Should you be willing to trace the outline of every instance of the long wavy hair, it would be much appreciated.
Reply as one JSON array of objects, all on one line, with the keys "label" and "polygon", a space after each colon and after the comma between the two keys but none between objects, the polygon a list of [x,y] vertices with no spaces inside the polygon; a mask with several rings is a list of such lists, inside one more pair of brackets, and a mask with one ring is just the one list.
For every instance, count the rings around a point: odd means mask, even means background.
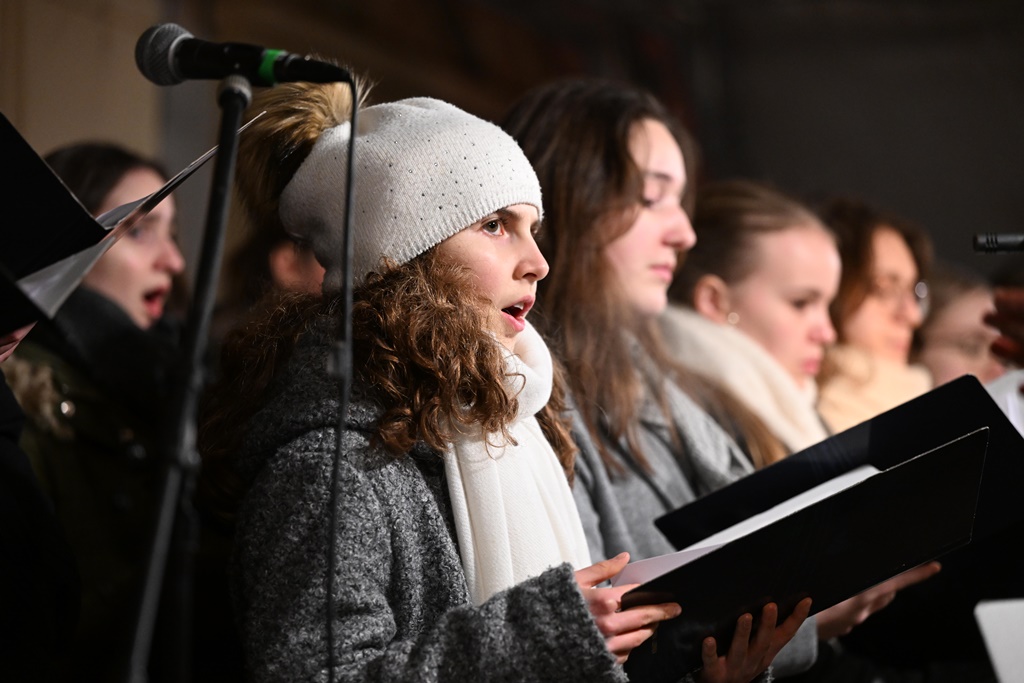
[{"label": "long wavy hair", "polygon": [[[607,444],[608,440],[624,441],[636,462],[646,470],[650,467],[638,441],[641,396],[650,395],[668,419],[667,382],[674,382],[734,436],[758,468],[778,458],[778,447],[765,426],[741,401],[715,382],[690,371],[674,360],[665,346],[657,321],[636,314],[621,291],[621,286],[604,253],[605,247],[632,227],[642,200],[643,177],[630,152],[630,137],[636,125],[649,118],[664,123],[681,148],[688,180],[682,200],[683,208],[693,214],[698,147],[686,129],[650,93],[631,86],[603,80],[578,80],[552,83],[529,92],[507,115],[502,126],[517,139],[538,173],[545,201],[545,223],[537,239],[551,267],[550,275],[539,283],[538,317],[552,347],[567,368],[568,384],[582,419],[610,474],[624,471]],[[637,344],[649,362],[645,368],[638,368]],[[683,451],[679,433],[671,433],[676,449]]]},{"label": "long wavy hair", "polygon": [[[503,348],[486,329],[486,302],[469,270],[442,257],[435,247],[403,265],[389,264],[369,276],[353,293],[354,386],[383,409],[374,431],[374,440],[396,457],[402,457],[417,441],[443,452],[458,433],[479,429],[493,436],[491,442],[512,441],[508,429],[518,412],[518,397],[509,393]],[[298,341],[321,324],[341,325],[339,298],[273,293],[254,310],[248,321],[227,336],[222,352],[221,376],[207,396],[198,438],[204,465],[198,490],[205,506],[229,521],[246,488],[234,466],[248,422],[266,404]],[[242,139],[237,189],[255,226],[279,224],[278,201],[281,192],[324,130],[348,120],[349,108],[354,104],[344,89],[334,85],[292,84],[269,90],[256,97],[251,108],[267,112]],[[556,364],[552,398],[537,417],[567,476],[571,475],[576,450],[564,420],[564,375]]]},{"label": "long wavy hair", "polygon": [[638,343],[657,368],[677,377],[686,372],[666,354],[655,321],[641,319],[627,302],[603,250],[632,226],[642,199],[643,177],[630,152],[630,135],[637,124],[649,118],[664,123],[678,140],[688,164],[693,156],[684,152],[693,145],[678,123],[652,95],[635,88],[602,80],[579,80],[551,83],[528,93],[507,115],[502,125],[518,141],[537,172],[545,200],[545,223],[537,240],[551,267],[549,276],[538,284],[538,310],[541,323],[551,345],[566,366],[570,388],[582,419],[610,472],[622,470],[606,443],[607,437],[625,441],[640,466],[649,466],[637,440],[641,398],[647,390],[667,412],[662,376],[638,370],[634,343]]}]

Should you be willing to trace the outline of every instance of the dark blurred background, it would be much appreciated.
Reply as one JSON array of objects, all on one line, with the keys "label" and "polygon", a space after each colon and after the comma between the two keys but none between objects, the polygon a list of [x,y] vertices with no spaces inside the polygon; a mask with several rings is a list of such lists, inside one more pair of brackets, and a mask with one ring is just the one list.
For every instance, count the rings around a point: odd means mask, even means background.
[{"label": "dark blurred background", "polygon": [[[141,117],[148,123],[127,142],[162,155],[173,168],[182,166],[214,143],[217,118],[214,83],[190,83],[161,90],[133,72],[133,43],[149,24],[172,20],[208,40],[246,42],[337,59],[373,79],[372,102],[423,94],[446,99],[486,118],[497,119],[527,88],[549,79],[596,74],[642,84],[664,100],[690,127],[703,148],[702,178],[748,177],[765,180],[809,200],[839,194],[856,196],[915,220],[932,233],[940,256],[989,273],[1017,266],[1021,256],[975,256],[970,245],[975,232],[1024,232],[1024,38],[1024,3],[1020,0],[319,0],[166,0],[1,0],[0,57],[5,58],[0,106],[40,151],[100,127],[96,134],[111,137],[129,130]],[[201,177],[184,192],[187,257],[196,247],[208,190]],[[54,51],[66,53],[52,70],[53,83],[39,83],[24,70],[45,71]],[[87,59],[92,42],[107,40],[100,66]],[[111,113],[95,116],[126,91],[134,94]],[[66,34],[87,46],[67,56]],[[95,89],[103,93],[99,103],[87,102]],[[77,88],[78,100],[70,99],[67,84]],[[94,111],[91,121],[72,113]]]}]

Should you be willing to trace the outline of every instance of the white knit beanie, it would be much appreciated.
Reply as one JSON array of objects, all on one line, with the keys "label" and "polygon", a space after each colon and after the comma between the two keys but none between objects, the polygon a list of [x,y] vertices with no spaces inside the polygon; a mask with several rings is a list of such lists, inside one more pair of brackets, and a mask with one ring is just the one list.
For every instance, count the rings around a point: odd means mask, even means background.
[{"label": "white knit beanie", "polygon": [[[426,97],[367,107],[359,112],[356,149],[353,227],[353,279],[358,284],[368,273],[377,269],[385,256],[401,265],[500,208],[521,203],[530,204],[542,211],[540,186],[534,170],[515,140],[500,128],[444,102]],[[340,290],[342,279],[342,234],[349,127],[347,122],[324,131],[283,192],[280,203],[280,217],[288,232],[309,243],[326,272],[323,288],[326,293]]]}]

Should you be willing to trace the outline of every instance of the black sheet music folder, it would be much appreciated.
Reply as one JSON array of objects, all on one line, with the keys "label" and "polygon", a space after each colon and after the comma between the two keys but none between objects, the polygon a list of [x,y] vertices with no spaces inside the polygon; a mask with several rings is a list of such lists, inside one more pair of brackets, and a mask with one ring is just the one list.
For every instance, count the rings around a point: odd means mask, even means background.
[{"label": "black sheet music folder", "polygon": [[633,651],[625,667],[633,681],[674,681],[701,665],[700,644],[707,635],[715,635],[722,653],[728,648],[737,618],[744,613],[759,614],[762,606],[772,601],[779,605],[780,620],[788,616],[799,601],[808,595],[813,599],[812,613],[825,609],[905,570],[935,558],[970,541],[975,518],[989,433],[984,427],[926,452],[897,463],[874,475],[643,584],[623,596],[623,607],[674,600],[682,606],[682,616],[661,624],[654,637]]},{"label": "black sheet music folder", "polygon": [[15,181],[5,183],[5,210],[7,214],[2,231],[3,246],[0,250],[0,335],[39,319],[43,315],[15,284],[17,280],[99,241],[106,233],[4,116],[0,113],[0,146],[3,150],[5,165],[15,173]]},{"label": "black sheet music folder", "polygon": [[965,375],[750,475],[656,520],[655,524],[676,548],[683,548],[768,509],[804,491],[864,464],[883,470],[981,428],[989,428],[989,444],[975,527],[975,539],[984,537],[1024,521],[1024,506],[1019,504],[1020,486],[1024,479],[1024,439],[974,376]]},{"label": "black sheet music folder", "polygon": [[5,164],[16,173],[16,181],[2,185],[6,218],[0,234],[0,335],[7,334],[27,324],[53,315],[99,257],[116,239],[139,221],[214,155],[216,148],[206,152],[149,196],[115,208],[95,219],[22,137],[6,117],[0,113],[0,147],[3,151]]}]

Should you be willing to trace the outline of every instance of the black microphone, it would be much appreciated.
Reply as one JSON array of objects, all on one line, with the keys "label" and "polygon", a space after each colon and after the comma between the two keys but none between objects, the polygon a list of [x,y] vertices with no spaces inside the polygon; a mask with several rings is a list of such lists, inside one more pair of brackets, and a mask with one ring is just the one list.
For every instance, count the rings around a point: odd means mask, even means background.
[{"label": "black microphone", "polygon": [[974,235],[974,251],[984,253],[1015,252],[1024,251],[1024,234],[1018,233],[982,233]]},{"label": "black microphone", "polygon": [[350,74],[339,66],[278,50],[240,43],[214,43],[198,39],[185,29],[173,23],[165,23],[148,28],[140,37],[136,45],[135,56],[138,68],[145,77],[157,85],[174,85],[190,79],[221,79],[234,74],[243,75],[254,85],[270,86],[280,82],[304,81],[318,83],[351,82]]}]

